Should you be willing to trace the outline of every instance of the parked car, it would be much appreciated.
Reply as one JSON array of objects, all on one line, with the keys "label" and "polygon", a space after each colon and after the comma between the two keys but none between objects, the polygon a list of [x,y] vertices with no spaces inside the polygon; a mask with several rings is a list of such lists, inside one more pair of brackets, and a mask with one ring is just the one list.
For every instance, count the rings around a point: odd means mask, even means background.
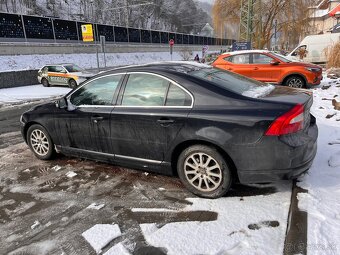
[{"label": "parked car", "polygon": [[94,74],[86,71],[80,67],[76,65],[72,64],[59,64],[55,65],[46,65],[41,68],[38,72],[38,80],[43,86],[47,87],[51,85],[65,85],[74,88],[76,87],[84,81],[94,76]]},{"label": "parked car", "polygon": [[57,101],[37,106],[22,115],[20,120],[23,138],[37,158],[45,160],[51,159],[55,152],[116,164],[122,166],[151,171],[169,175],[178,175],[188,190],[201,197],[216,198],[225,195],[233,181],[244,183],[262,183],[294,178],[307,170],[311,165],[316,153],[318,131],[315,119],[310,113],[313,98],[308,91],[261,83],[233,73],[209,66],[197,63],[170,62],[140,66],[132,66],[113,70],[100,74],[85,82],[79,87]]},{"label": "parked car", "polygon": [[[328,48],[336,43],[340,41],[340,33],[330,33],[315,35],[306,36],[292,52],[287,55],[287,58],[292,61],[297,61],[313,63],[318,64],[325,64],[327,61],[326,53]],[[305,51],[305,55],[300,56],[301,50]]]},{"label": "parked car", "polygon": [[280,85],[284,85],[297,88],[308,88],[314,86],[319,85],[322,79],[322,68],[316,65],[298,62],[292,62],[281,55],[273,52],[262,50],[249,50],[245,51],[241,51],[229,52],[221,55],[211,64],[215,67],[230,71],[264,82]]}]

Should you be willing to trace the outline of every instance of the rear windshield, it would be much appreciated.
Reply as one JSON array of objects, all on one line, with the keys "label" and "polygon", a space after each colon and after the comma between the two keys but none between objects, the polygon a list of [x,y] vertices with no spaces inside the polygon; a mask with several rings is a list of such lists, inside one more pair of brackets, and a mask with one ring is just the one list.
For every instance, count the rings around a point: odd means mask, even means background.
[{"label": "rear windshield", "polygon": [[217,68],[203,68],[198,70],[187,73],[189,74],[214,83],[219,86],[235,93],[245,96],[256,98],[262,97],[268,95],[274,88],[275,86],[264,83],[230,72],[225,71]]}]

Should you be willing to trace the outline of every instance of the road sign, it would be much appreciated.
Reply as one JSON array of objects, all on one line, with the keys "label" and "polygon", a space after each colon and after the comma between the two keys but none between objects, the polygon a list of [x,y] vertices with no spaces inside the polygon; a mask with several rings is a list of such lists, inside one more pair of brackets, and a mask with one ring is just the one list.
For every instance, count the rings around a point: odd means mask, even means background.
[{"label": "road sign", "polygon": [[248,50],[252,49],[251,48],[251,42],[234,42],[232,45],[232,51]]},{"label": "road sign", "polygon": [[172,39],[169,40],[169,45],[172,46],[174,45],[174,40]]},{"label": "road sign", "polygon": [[92,24],[84,24],[86,25],[81,25],[82,35],[82,37],[84,42],[90,42],[94,41],[93,32]]}]

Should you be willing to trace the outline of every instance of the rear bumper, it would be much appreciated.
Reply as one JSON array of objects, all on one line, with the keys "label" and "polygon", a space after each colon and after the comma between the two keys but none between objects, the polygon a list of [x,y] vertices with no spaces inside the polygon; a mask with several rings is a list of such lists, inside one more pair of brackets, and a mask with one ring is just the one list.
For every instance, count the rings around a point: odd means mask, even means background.
[{"label": "rear bumper", "polygon": [[312,164],[317,151],[317,143],[318,129],[316,123],[311,123],[311,125],[308,129],[308,131],[303,133],[280,137],[265,137],[258,145],[242,149],[241,153],[242,157],[236,160],[235,163],[242,162],[236,165],[239,181],[244,184],[251,183],[257,183],[274,182],[280,180],[292,179],[297,177],[308,170]]},{"label": "rear bumper", "polygon": [[287,180],[294,179],[306,172],[308,171],[312,164],[315,156],[316,155],[317,147],[315,142],[315,147],[314,152],[312,156],[309,161],[306,162],[300,166],[293,168],[289,169],[269,170],[259,170],[239,171],[238,174],[240,182],[244,184],[255,183],[260,183],[275,182],[281,180]]}]

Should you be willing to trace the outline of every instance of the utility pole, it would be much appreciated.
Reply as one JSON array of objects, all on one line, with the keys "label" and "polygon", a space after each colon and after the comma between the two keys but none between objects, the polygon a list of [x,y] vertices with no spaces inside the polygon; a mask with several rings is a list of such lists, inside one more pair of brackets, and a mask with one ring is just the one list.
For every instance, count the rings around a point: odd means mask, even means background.
[{"label": "utility pole", "polygon": [[241,9],[240,22],[239,37],[239,41],[252,41],[252,37],[254,32],[254,28],[256,20],[262,18],[254,14],[255,11],[259,11],[257,7],[261,4],[260,0],[241,0]]},{"label": "utility pole", "polygon": [[126,14],[126,27],[129,27],[129,11],[128,0],[125,0]]}]

